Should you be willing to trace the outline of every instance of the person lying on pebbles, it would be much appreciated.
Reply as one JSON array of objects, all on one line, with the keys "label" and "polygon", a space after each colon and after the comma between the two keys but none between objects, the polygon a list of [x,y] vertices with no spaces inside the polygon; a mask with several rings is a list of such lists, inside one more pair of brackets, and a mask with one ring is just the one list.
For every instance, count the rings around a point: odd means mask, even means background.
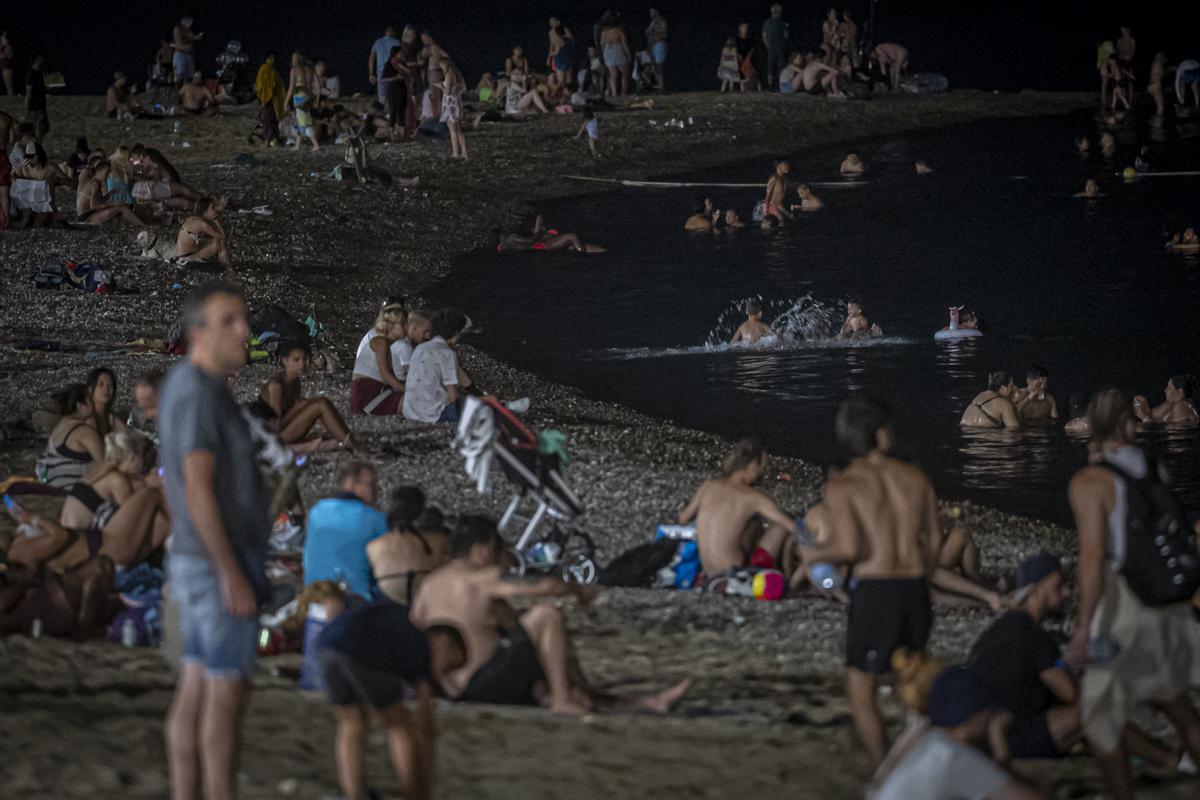
[{"label": "person lying on pebbles", "polygon": [[557,713],[580,715],[598,708],[625,705],[661,713],[669,711],[689,689],[689,679],[657,693],[635,698],[620,698],[601,693],[588,684],[574,651],[560,610],[546,601],[519,615],[509,602],[519,598],[558,598],[572,595],[585,605],[593,599],[598,588],[567,583],[553,575],[530,579],[511,577],[503,563],[507,552],[492,520],[485,516],[462,516],[450,539],[450,561],[427,576],[418,588],[410,617],[418,629],[428,632],[432,677],[445,696],[463,702],[544,706]]}]

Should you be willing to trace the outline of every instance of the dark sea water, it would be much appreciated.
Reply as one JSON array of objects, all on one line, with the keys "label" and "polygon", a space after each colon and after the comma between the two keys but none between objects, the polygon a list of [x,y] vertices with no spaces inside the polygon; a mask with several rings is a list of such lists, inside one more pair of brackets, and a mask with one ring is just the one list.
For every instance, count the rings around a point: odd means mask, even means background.
[{"label": "dark sea water", "polygon": [[[548,222],[611,248],[606,256],[477,253],[463,258],[437,295],[461,305],[486,329],[478,344],[503,360],[650,414],[731,437],[758,433],[772,450],[832,465],[840,460],[831,429],[836,405],[852,391],[864,390],[894,406],[900,451],[927,470],[942,496],[983,502],[1023,514],[1067,523],[1066,481],[1085,462],[1086,445],[1055,428],[1014,433],[961,431],[958,418],[994,369],[1022,375],[1031,364],[1043,364],[1064,417],[1071,394],[1114,384],[1144,393],[1156,404],[1170,375],[1200,369],[1199,261],[1163,251],[1164,229],[1200,222],[1200,177],[1160,177],[1125,183],[1114,173],[1132,162],[1142,141],[1156,170],[1200,170],[1195,128],[1131,126],[1120,131],[1117,157],[1083,159],[1074,152],[1072,137],[1095,132],[1095,120],[1087,115],[990,122],[858,143],[869,170],[862,181],[845,182],[835,172],[846,147],[796,154],[792,178],[817,183],[826,208],[781,231],[747,230],[717,237],[682,232],[696,189],[619,189],[546,209]],[[736,302],[760,295],[776,314],[787,309],[803,340],[775,349],[746,350],[704,346],[732,334]],[[1146,441],[1166,459],[1190,500],[1200,500],[1200,449],[1195,431],[1153,430]],[[869,346],[838,346],[819,331],[846,297],[858,297],[887,336]],[[953,345],[933,341],[952,303],[975,308],[991,327],[985,338]],[[745,182],[766,179],[771,165],[758,163],[685,178]],[[736,207],[747,217],[761,189],[711,189],[719,208]],[[1074,198],[1088,176],[1098,178],[1106,196],[1093,201]],[[914,175],[917,158],[931,163],[933,175]]]}]

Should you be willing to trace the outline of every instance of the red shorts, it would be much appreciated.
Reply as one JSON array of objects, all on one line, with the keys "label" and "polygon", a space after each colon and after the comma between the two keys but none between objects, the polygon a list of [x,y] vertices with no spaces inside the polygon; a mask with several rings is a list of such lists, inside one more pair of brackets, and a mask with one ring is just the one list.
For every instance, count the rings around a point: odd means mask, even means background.
[{"label": "red shorts", "polygon": [[350,409],[352,414],[359,415],[363,414],[374,415],[394,415],[399,413],[403,394],[391,389],[384,384],[371,378],[352,378],[350,390]]},{"label": "red shorts", "polygon": [[0,152],[0,188],[5,187],[10,187],[12,183],[12,167],[7,153]]}]

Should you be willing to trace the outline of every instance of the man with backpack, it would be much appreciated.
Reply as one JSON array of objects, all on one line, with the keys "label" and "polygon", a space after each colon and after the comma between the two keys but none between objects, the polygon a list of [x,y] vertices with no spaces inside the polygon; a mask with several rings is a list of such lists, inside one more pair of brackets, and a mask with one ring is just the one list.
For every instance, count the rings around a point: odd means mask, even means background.
[{"label": "man with backpack", "polygon": [[1200,586],[1200,557],[1197,553],[1196,527],[1185,517],[1155,465],[1134,443],[1138,425],[1130,395],[1112,388],[1095,394],[1089,408],[1094,458],[1072,479],[1069,492],[1079,537],[1078,614],[1066,661],[1086,669],[1081,682],[1082,727],[1117,800],[1134,797],[1128,754],[1120,739],[1137,705],[1148,704],[1169,717],[1191,759],[1200,760],[1200,715],[1189,697],[1189,687],[1200,686],[1200,634],[1189,602]]}]

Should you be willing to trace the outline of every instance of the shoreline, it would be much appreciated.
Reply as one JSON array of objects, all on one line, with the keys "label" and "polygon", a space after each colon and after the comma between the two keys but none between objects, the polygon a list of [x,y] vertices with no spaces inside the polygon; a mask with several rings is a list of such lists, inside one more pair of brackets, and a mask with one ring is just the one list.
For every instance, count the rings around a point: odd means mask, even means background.
[{"label": "shoreline", "polygon": [[[270,203],[272,218],[226,212],[235,262],[251,303],[276,302],[303,318],[314,305],[344,369],[306,378],[308,393],[323,392],[345,410],[351,351],[385,294],[417,296],[448,276],[471,279],[451,266],[456,257],[483,244],[490,226],[528,217],[536,207],[596,191],[558,178],[564,172],[637,179],[706,169],[830,143],[991,118],[1078,111],[1092,102],[1084,93],[996,94],[958,91],[944,95],[886,97],[842,103],[781,96],[670,95],[654,110],[602,115],[609,156],[592,165],[571,116],[497,124],[467,135],[473,162],[449,162],[444,142],[372,148],[372,161],[396,174],[421,174],[417,190],[340,186],[309,176],[341,162],[342,147],[326,147],[318,154],[250,149],[265,165],[249,171],[223,165],[242,149],[251,118],[241,113],[184,123],[190,148],[167,151],[186,179],[207,190],[225,186],[236,208]],[[608,590],[591,610],[571,609],[568,619],[586,669],[600,688],[628,694],[690,676],[697,682],[678,711],[665,717],[609,713],[572,721],[533,711],[445,705],[439,711],[441,796],[597,798],[672,791],[710,797],[802,786],[813,796],[859,797],[869,776],[851,727],[840,677],[845,610],[831,601],[805,598],[769,603],[661,590]],[[159,730],[171,680],[157,652],[18,637],[0,641],[0,707],[11,708],[0,725],[0,784],[23,796],[161,796],[166,773]],[[596,537],[601,562],[651,538],[656,524],[672,517],[698,484],[715,472],[728,441],[584,396],[466,347],[462,363],[484,386],[502,396],[530,395],[530,424],[567,432],[571,463],[565,474],[587,505],[579,526]],[[132,258],[130,228],[0,234],[0,262],[9,268],[11,305],[0,334],[117,342],[161,334],[178,310],[184,286],[208,277]],[[317,797],[334,787],[329,711],[271,673],[287,656],[264,660],[248,721],[244,797]],[[401,483],[416,482],[447,512],[500,513],[509,485],[497,475],[487,496],[477,496],[449,442],[448,428],[381,418],[350,418],[351,428],[379,464],[383,494]],[[168,363],[161,355],[60,353],[6,349],[0,361],[9,410],[0,470],[28,473],[45,437],[27,422],[49,390],[104,362],[118,371],[124,397],[136,372]],[[986,507],[963,504],[965,521],[976,531],[986,574],[1006,573],[1035,549],[1071,552],[1073,532]],[[48,254],[98,253],[137,294],[102,297],[35,292],[22,277]],[[777,458],[763,487],[785,508],[800,509],[816,498],[824,472],[798,459]],[[992,616],[981,609],[939,608],[931,650],[958,660]],[[172,122],[124,123],[90,117],[78,123],[97,144],[164,143]],[[1091,763],[1075,758],[1036,773],[1096,791],[1100,778]],[[306,471],[300,485],[309,503],[328,492],[337,463],[328,456]],[[237,380],[239,398],[252,396],[272,368],[254,364]],[[372,745],[367,770],[372,779],[386,775],[386,754]],[[682,129],[661,127],[661,120],[690,114],[698,124]],[[1143,793],[1148,797],[1187,797],[1187,784]],[[73,99],[78,112],[102,108],[99,98]],[[890,723],[900,722],[898,703],[884,704]]]}]

